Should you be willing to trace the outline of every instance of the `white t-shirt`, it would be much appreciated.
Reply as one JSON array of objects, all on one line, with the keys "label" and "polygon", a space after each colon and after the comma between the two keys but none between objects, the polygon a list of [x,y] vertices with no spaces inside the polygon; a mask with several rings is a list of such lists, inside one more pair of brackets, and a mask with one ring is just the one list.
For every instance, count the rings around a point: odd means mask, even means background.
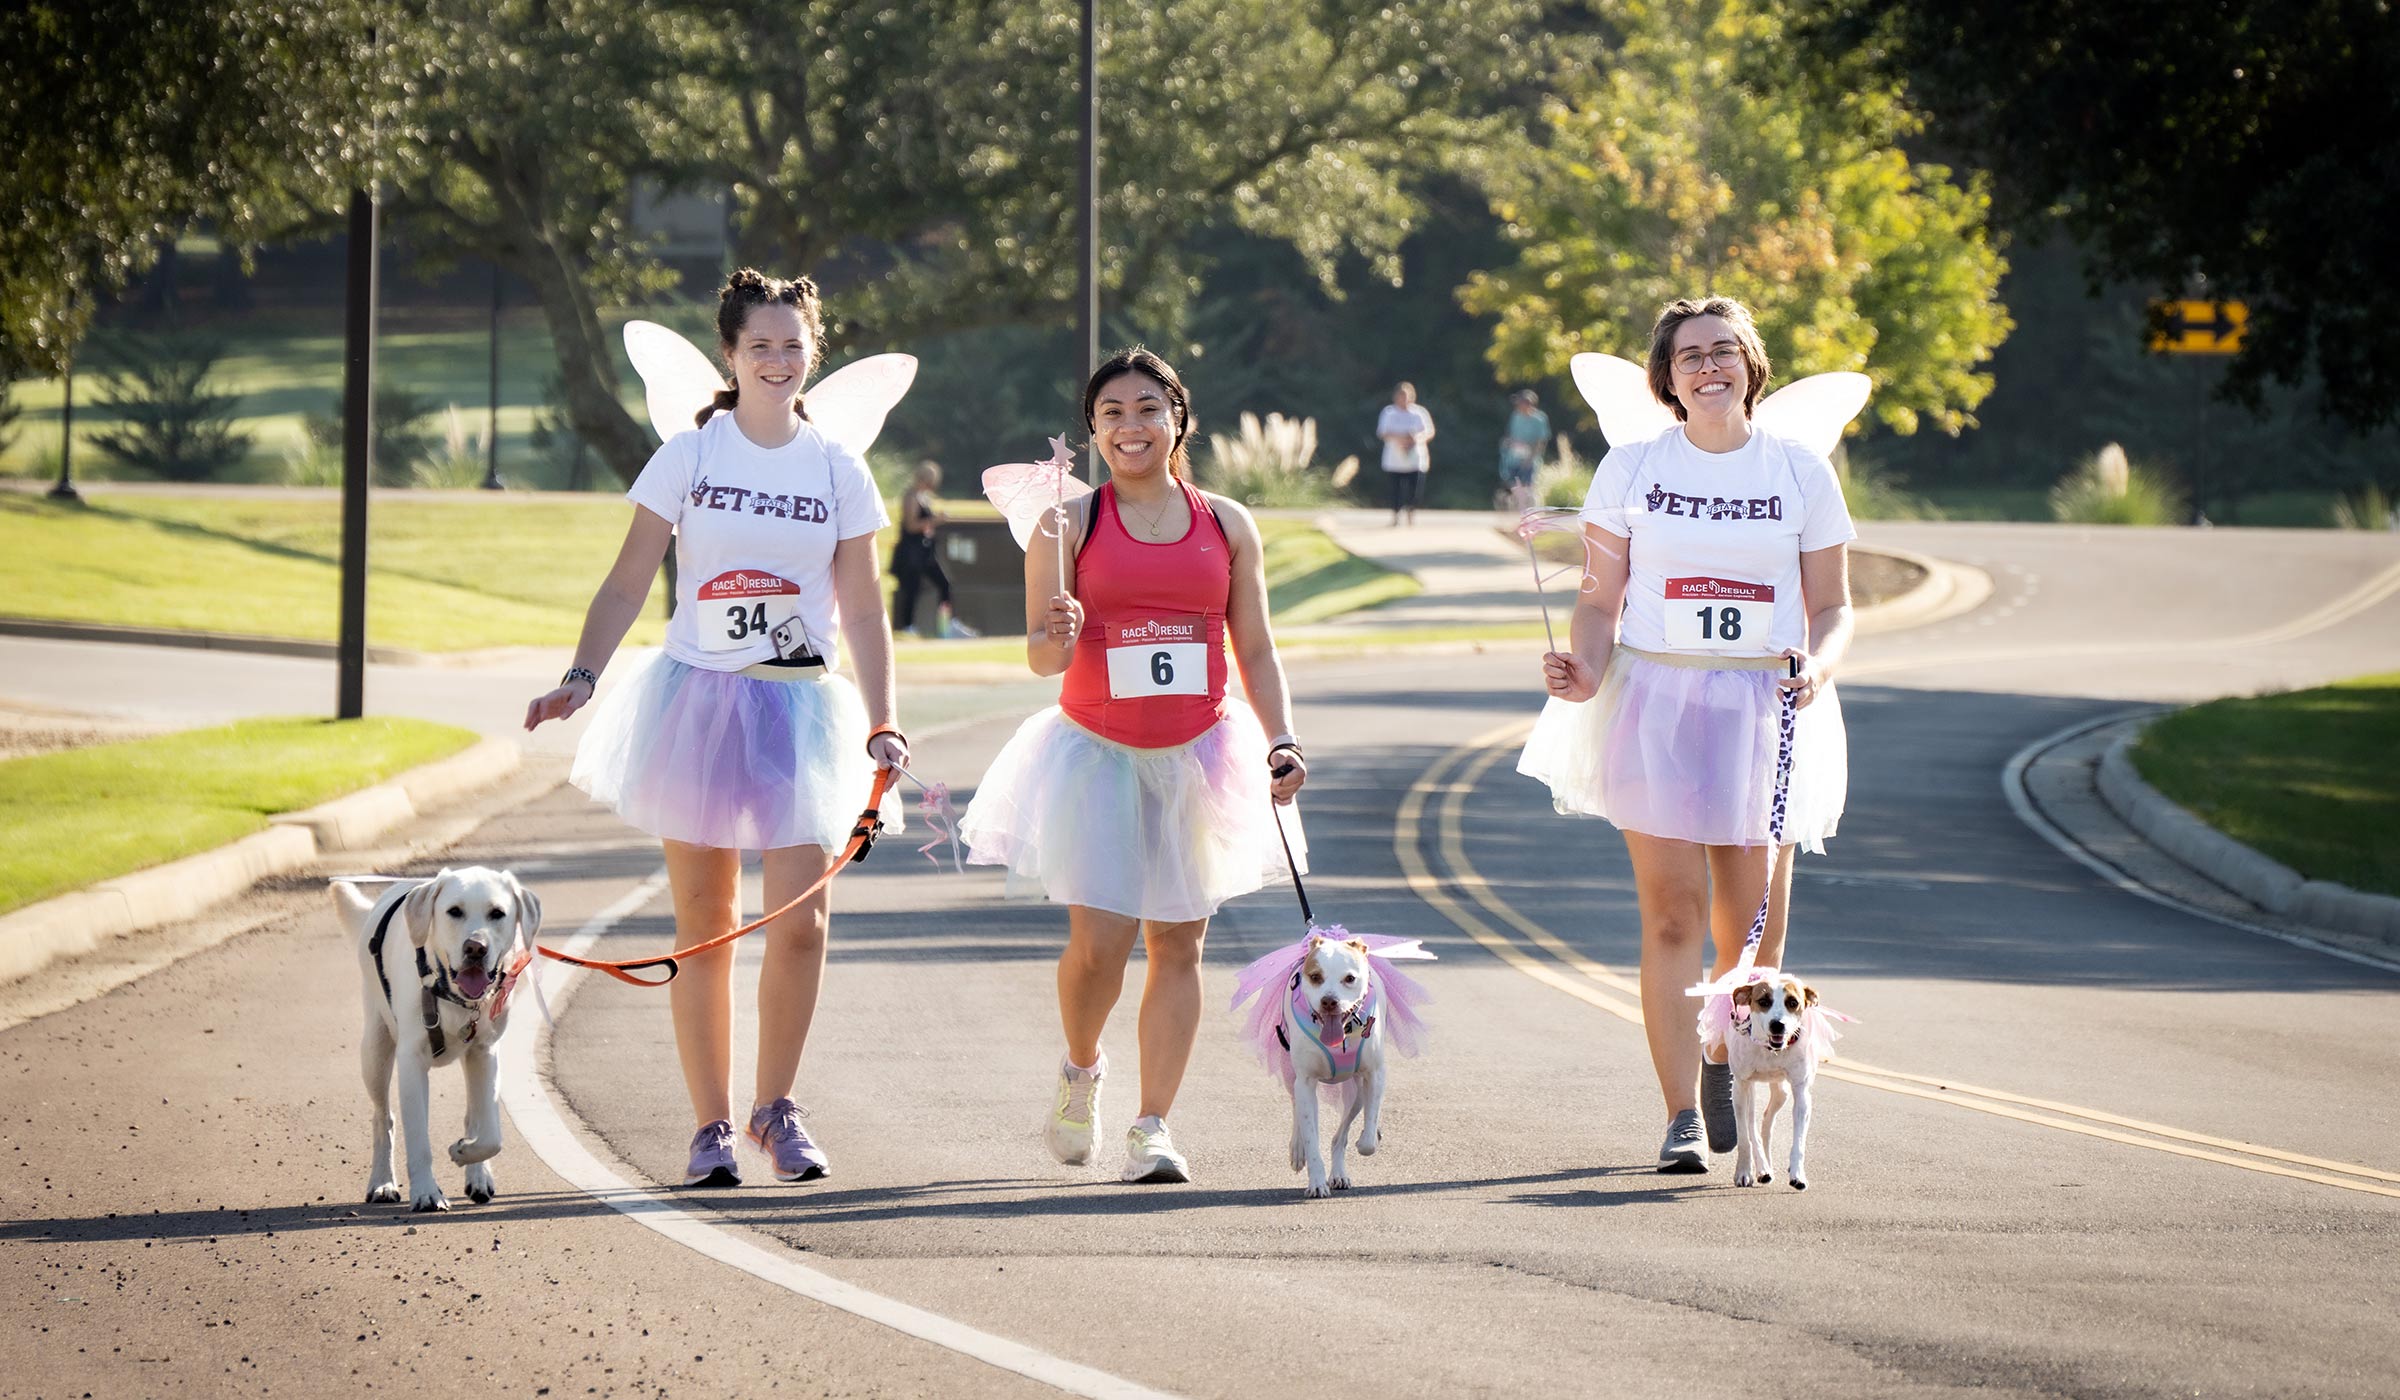
[{"label": "white t-shirt", "polygon": [[1856,537],[1833,467],[1805,445],[1754,429],[1744,448],[1717,455],[1693,447],[1680,426],[1644,442],[1611,449],[1597,468],[1580,518],[1631,540],[1629,578],[1619,640],[1638,649],[1726,655],[1766,655],[1806,646],[1807,616],[1801,590],[1800,554],[1848,542]]},{"label": "white t-shirt", "polygon": [[773,450],[759,447],[742,434],[729,411],[663,442],[627,493],[627,499],[676,526],[677,606],[666,633],[666,654],[697,668],[728,672],[778,656],[775,632],[784,631],[787,656],[803,645],[831,665],[837,660],[838,614],[831,570],[836,541],[874,534],[889,521],[871,473],[857,456],[804,421],[793,441]]},{"label": "white t-shirt", "polygon": [[[1419,434],[1432,431],[1435,425],[1430,414],[1420,403],[1407,408],[1387,403],[1379,415],[1377,430],[1379,438],[1386,434],[1401,433]],[[1424,472],[1429,470],[1429,452],[1425,443],[1417,442],[1405,447],[1385,440],[1382,462],[1383,470],[1394,472]]]}]

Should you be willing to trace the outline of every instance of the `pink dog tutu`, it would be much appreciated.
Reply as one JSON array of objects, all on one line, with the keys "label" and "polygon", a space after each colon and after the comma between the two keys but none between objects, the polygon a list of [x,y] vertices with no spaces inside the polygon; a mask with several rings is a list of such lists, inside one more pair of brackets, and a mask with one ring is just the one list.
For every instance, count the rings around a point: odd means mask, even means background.
[{"label": "pink dog tutu", "polygon": [[[868,725],[857,689],[847,678],[812,669],[807,680],[758,679],[742,673],[702,670],[659,653],[645,659],[598,702],[576,754],[570,781],[636,828],[655,836],[718,849],[761,850],[807,845],[836,849],[846,843],[869,794],[875,767],[863,748]],[[887,830],[898,830],[901,804],[887,800],[882,808]]]},{"label": "pink dog tutu", "polygon": [[[1177,922],[1209,918],[1225,900],[1257,889],[1286,868],[1272,813],[1265,736],[1248,705],[1230,702],[1219,722],[1187,744],[1157,749],[1133,748],[1096,736],[1051,707],[1029,717],[985,773],[959,825],[970,863],[1006,866],[1011,894],[1039,888],[1049,900],[1155,921]],[[1306,873],[1306,845],[1295,808],[1282,813],[1294,855]]]},{"label": "pink dog tutu", "polygon": [[[1294,1078],[1291,1053],[1279,1031],[1295,980],[1308,954],[1308,937],[1267,954],[1246,966],[1238,975],[1230,1008],[1240,1014],[1248,1001],[1241,1036],[1265,1066],[1289,1086]],[[1417,1008],[1433,1000],[1423,987],[1394,966],[1395,960],[1434,960],[1418,939],[1369,934],[1355,936],[1367,945],[1373,989],[1376,995],[1376,1026],[1388,1035],[1390,1047],[1412,1057],[1422,1048],[1424,1026]],[[1354,937],[1341,926],[1312,927],[1309,933],[1339,942]]]},{"label": "pink dog tutu", "polygon": [[[1769,840],[1777,743],[1775,670],[1709,669],[1656,662],[1618,646],[1591,701],[1576,704],[1553,698],[1547,703],[1521,755],[1517,770],[1550,786],[1558,812],[1604,817],[1623,830],[1709,845],[1757,845]],[[1818,854],[1835,831],[1847,797],[1847,746],[1838,695],[1829,684],[1796,716],[1784,840]]]}]

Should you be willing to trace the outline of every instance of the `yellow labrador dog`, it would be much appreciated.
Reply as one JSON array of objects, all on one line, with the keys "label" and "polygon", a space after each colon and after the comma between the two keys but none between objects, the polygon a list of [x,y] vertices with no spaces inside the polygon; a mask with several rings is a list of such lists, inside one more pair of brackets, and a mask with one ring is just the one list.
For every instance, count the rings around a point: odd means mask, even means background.
[{"label": "yellow labrador dog", "polygon": [[394,881],[372,898],[350,880],[332,881],[333,898],[359,952],[365,1014],[361,1050],[362,1071],[373,1114],[373,1146],[366,1200],[371,1203],[397,1202],[403,1194],[393,1173],[394,1137],[390,1100],[395,1066],[398,1071],[401,1129],[405,1136],[409,1200],[419,1212],[449,1210],[449,1201],[435,1177],[429,1139],[429,1070],[460,1063],[467,1081],[466,1135],[449,1146],[449,1159],[465,1168],[465,1191],[477,1203],[489,1202],[496,1190],[488,1161],[502,1150],[496,1043],[506,1028],[509,994],[531,960],[540,923],[540,902],[511,873],[479,867],[444,869],[432,878]]}]

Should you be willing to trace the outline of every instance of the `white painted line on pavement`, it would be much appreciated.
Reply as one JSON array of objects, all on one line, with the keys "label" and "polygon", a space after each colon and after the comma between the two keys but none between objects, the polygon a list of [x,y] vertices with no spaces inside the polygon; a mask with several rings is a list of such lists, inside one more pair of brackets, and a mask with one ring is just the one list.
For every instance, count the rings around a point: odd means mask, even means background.
[{"label": "white painted line on pavement", "polygon": [[[538,1072],[537,1051],[547,1033],[504,1037],[501,1052],[503,1101],[527,1147],[564,1181],[641,1225],[703,1255],[796,1294],[1073,1395],[1103,1400],[1173,1400],[1169,1395],[849,1284],[698,1218],[658,1192],[629,1182],[591,1152],[571,1129]],[[594,916],[571,936],[562,950],[579,957],[616,924],[650,903],[668,884],[663,867]],[[578,981],[572,968],[537,959],[537,996],[557,986],[547,1005],[561,1008]]]}]

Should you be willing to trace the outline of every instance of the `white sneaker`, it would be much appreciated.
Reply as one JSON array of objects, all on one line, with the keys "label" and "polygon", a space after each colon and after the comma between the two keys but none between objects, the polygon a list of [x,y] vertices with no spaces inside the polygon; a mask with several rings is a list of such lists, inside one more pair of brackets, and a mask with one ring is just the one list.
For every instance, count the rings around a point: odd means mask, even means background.
[{"label": "white sneaker", "polygon": [[1105,1055],[1089,1070],[1074,1066],[1062,1055],[1054,1107],[1044,1126],[1044,1139],[1051,1152],[1062,1164],[1089,1164],[1100,1128],[1100,1088],[1106,1065]]},{"label": "white sneaker", "polygon": [[1127,1183],[1183,1183],[1191,1180],[1188,1161],[1175,1147],[1163,1119],[1148,1116],[1137,1119],[1128,1131],[1126,1142],[1126,1161],[1121,1178]]}]

